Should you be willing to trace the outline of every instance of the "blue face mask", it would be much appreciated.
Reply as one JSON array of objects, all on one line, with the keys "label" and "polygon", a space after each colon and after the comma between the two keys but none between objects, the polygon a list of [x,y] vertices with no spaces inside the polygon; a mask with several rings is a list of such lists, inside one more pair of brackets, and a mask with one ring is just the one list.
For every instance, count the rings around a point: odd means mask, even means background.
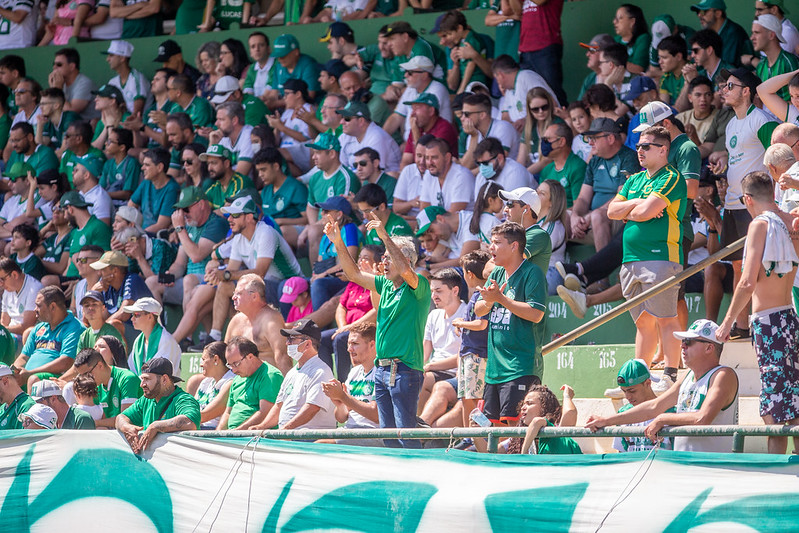
[{"label": "blue face mask", "polygon": [[553,149],[552,143],[542,138],[541,143],[541,154],[545,157],[549,156]]},{"label": "blue face mask", "polygon": [[479,164],[479,169],[480,175],[487,179],[493,179],[496,175],[496,171],[494,167],[490,162],[486,164]]}]

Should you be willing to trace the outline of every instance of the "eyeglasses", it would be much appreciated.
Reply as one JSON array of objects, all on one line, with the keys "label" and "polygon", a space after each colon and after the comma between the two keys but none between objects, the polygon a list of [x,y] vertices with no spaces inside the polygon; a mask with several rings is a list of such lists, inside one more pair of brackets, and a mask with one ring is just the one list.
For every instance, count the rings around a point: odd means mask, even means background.
[{"label": "eyeglasses", "polygon": [[482,161],[476,160],[475,162],[479,165],[485,165],[489,164],[497,158],[499,154],[496,155],[486,160]]},{"label": "eyeglasses", "polygon": [[423,73],[427,73],[427,71],[419,70],[410,70],[405,72],[405,75],[409,75]]},{"label": "eyeglasses", "polygon": [[482,111],[464,111],[462,112],[463,116],[464,116],[468,118],[476,114],[484,112]]},{"label": "eyeglasses", "polygon": [[599,135],[594,135],[586,136],[588,135],[583,135],[583,141],[589,144],[596,142],[599,139],[606,137],[607,137],[611,134],[603,134]]},{"label": "eyeglasses", "polygon": [[378,206],[370,209],[364,210],[358,210],[364,217],[365,219],[366,215],[368,215],[373,213],[380,207]]},{"label": "eyeglasses", "polygon": [[355,161],[353,165],[353,168],[361,167],[365,167],[369,165],[369,163],[371,162],[362,160],[363,161]]},{"label": "eyeglasses", "polygon": [[287,345],[289,345],[300,344],[306,340],[307,340],[307,337],[299,336],[291,336],[287,341]]},{"label": "eyeglasses", "polygon": [[81,258],[77,258],[76,257],[75,262],[81,264],[85,264],[91,261],[92,262],[96,261],[98,258],[83,257]]},{"label": "eyeglasses", "polygon": [[647,152],[653,146],[659,147],[663,147],[664,145],[663,144],[655,143],[649,143],[643,142],[645,143],[639,143],[635,146],[637,150]]},{"label": "eyeglasses", "polygon": [[550,108],[549,104],[545,104],[545,105],[537,107],[530,107],[530,111],[535,114],[535,113],[539,113],[548,111]]},{"label": "eyeglasses", "polygon": [[541,140],[548,142],[551,144],[564,137],[554,137],[552,138],[542,137]]},{"label": "eyeglasses", "polygon": [[239,367],[243,362],[246,358],[247,357],[242,357],[242,358],[235,362],[229,362],[229,363],[225,365],[230,369],[235,369]]},{"label": "eyeglasses", "polygon": [[107,139],[105,143],[106,144],[119,144],[119,141],[112,139]]},{"label": "eyeglasses", "polygon": [[748,86],[741,84],[737,84],[731,81],[729,81],[721,87],[727,87],[725,88],[729,91],[733,90],[733,88],[737,86],[743,88]]},{"label": "eyeglasses", "polygon": [[83,374],[88,375],[89,375],[93,377],[93,372],[96,367],[100,362],[101,361],[97,361],[93,367]]},{"label": "eyeglasses", "polygon": [[691,48],[691,52],[694,54],[697,54],[701,52],[702,50],[701,48],[697,47],[693,48]]},{"label": "eyeglasses", "polygon": [[710,341],[703,340],[699,339],[681,339],[681,344],[685,346],[691,346],[696,343],[705,343],[710,344]]}]

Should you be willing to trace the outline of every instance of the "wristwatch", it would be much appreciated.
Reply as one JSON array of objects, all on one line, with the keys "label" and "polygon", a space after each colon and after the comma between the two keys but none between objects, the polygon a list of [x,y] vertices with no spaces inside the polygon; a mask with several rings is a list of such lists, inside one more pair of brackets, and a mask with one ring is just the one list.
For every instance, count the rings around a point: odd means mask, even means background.
[{"label": "wristwatch", "polygon": [[174,229],[175,233],[178,233],[184,230],[185,230],[185,226],[181,225],[177,226],[175,226]]},{"label": "wristwatch", "polygon": [[231,272],[227,270],[225,270],[223,274],[223,279],[226,281],[230,281],[232,276]]}]

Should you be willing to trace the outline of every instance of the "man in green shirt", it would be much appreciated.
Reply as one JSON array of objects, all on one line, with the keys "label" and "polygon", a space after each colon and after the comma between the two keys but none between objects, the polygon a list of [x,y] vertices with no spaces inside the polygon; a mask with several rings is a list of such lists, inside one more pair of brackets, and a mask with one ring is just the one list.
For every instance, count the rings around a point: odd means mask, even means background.
[{"label": "man in green shirt", "polygon": [[224,206],[226,199],[235,197],[242,189],[255,188],[250,178],[234,171],[233,166],[233,155],[229,149],[219,144],[214,144],[209,147],[206,152],[199,156],[200,160],[207,163],[209,175],[214,182],[204,193],[215,210]]},{"label": "man in green shirt", "polygon": [[47,146],[39,145],[35,142],[34,131],[33,126],[26,122],[18,122],[10,128],[8,143],[11,149],[6,165],[7,169],[11,168],[15,162],[24,162],[29,164],[34,170],[34,175],[39,175],[43,171],[49,169],[58,169],[59,162],[53,149]]},{"label": "man in green shirt", "polygon": [[288,243],[296,248],[297,237],[307,223],[306,211],[308,203],[308,189],[303,183],[291,176],[287,176],[283,169],[285,168],[285,159],[278,149],[274,147],[264,147],[254,155],[253,162],[261,181],[264,185],[261,191],[263,214],[270,216],[279,225],[281,232]]},{"label": "man in green shirt", "polygon": [[54,149],[60,148],[68,127],[70,123],[80,119],[80,115],[72,111],[67,111],[63,109],[65,102],[65,96],[63,92],[60,88],[49,88],[43,90],[40,103],[41,115],[47,119],[36,123],[37,136],[40,144],[44,144]]},{"label": "man in green shirt", "polygon": [[[358,192],[355,196],[354,200],[361,214],[364,219],[364,223],[368,222],[368,216],[372,214],[376,215],[383,225],[390,236],[413,236],[413,232],[410,226],[405,219],[393,213],[389,206],[386,193],[382,187],[374,183],[367,183]],[[374,230],[370,230],[366,233],[365,244],[378,245],[382,245],[382,242]]]},{"label": "man in green shirt", "polygon": [[484,413],[493,423],[514,425],[518,418],[517,408],[531,385],[538,384],[543,373],[543,360],[541,356],[543,322],[546,308],[546,286],[545,275],[538,266],[524,258],[525,232],[521,225],[513,222],[505,222],[493,228],[489,250],[493,257],[495,265],[484,288],[479,288],[480,296],[474,307],[475,314],[480,317],[488,315],[489,329]]},{"label": "man in green shirt", "polygon": [[214,123],[214,110],[211,104],[205,99],[196,96],[196,85],[188,75],[184,74],[178,74],[171,77],[167,80],[167,91],[168,99],[176,105],[169,112],[185,112],[191,119],[192,125],[196,128],[212,127]]},{"label": "man in green shirt", "polygon": [[22,425],[18,417],[27,411],[37,403],[26,393],[22,390],[14,377],[13,368],[4,364],[0,364],[0,402],[2,402],[2,406],[0,406],[0,430],[22,429]]},{"label": "man in green shirt", "polygon": [[401,62],[396,57],[391,48],[390,41],[387,34],[388,26],[383,26],[379,31],[376,44],[368,45],[358,50],[358,55],[357,59],[369,75],[371,82],[370,90],[373,94],[381,96],[386,102],[393,103],[397,102],[405,87],[403,70],[399,67]]},{"label": "man in green shirt", "polygon": [[144,396],[116,417],[116,429],[121,432],[129,443],[134,453],[139,454],[145,451],[158,433],[165,433],[199,429],[201,417],[199,404],[196,399],[175,385],[183,379],[173,375],[173,367],[170,361],[159,357],[142,364],[141,385]]},{"label": "man in green shirt", "polygon": [[394,192],[398,180],[384,171],[378,151],[370,146],[365,146],[354,153],[352,162],[354,169],[356,175],[363,186],[370,184],[376,184],[385,192],[387,199],[387,206],[392,208]]},{"label": "man in green shirt", "polygon": [[[368,215],[367,232],[374,230],[388,251],[383,259],[385,275],[375,275],[362,272],[350,255],[342,238],[339,225],[331,219],[327,221],[324,232],[335,246],[341,267],[349,280],[380,295],[377,314],[375,392],[381,428],[406,427],[415,427],[419,393],[423,382],[423,335],[431,299],[430,284],[424,276],[415,272],[414,267],[418,259],[417,248],[410,237],[391,237],[375,213]],[[384,440],[385,445],[390,447],[421,448],[420,441],[398,440]]]},{"label": "man in green shirt", "polygon": [[741,66],[743,57],[751,57],[754,53],[752,43],[745,29],[738,24],[727,18],[725,0],[702,0],[697,4],[693,5],[689,8],[696,13],[702,28],[712,30],[718,34],[723,43],[723,50],[720,57],[726,62],[736,67]]},{"label": "man in green shirt", "polygon": [[[782,34],[782,25],[775,15],[765,14],[756,18],[753,23],[751,36],[755,52],[764,55],[757,64],[756,71],[757,76],[762,82],[781,74],[791,73],[799,69],[799,59],[794,54],[784,51],[781,46],[785,39]],[[787,85],[776,92],[787,102],[791,101]]]},{"label": "man in green shirt", "polygon": [[73,182],[73,173],[76,165],[80,162],[82,158],[88,154],[92,155],[99,159],[103,164],[105,161],[105,154],[90,144],[92,139],[92,130],[90,124],[84,121],[75,121],[70,124],[65,135],[63,144],[66,149],[63,153],[59,168],[59,172],[66,174],[71,186]]},{"label": "man in green shirt", "polygon": [[[687,62],[686,59],[686,49],[687,45],[682,37],[678,36],[670,36],[665,38],[658,44],[657,49],[659,67],[663,73],[660,79],[659,87],[660,99],[670,105],[675,106],[685,84],[685,78],[682,71]],[[681,111],[685,110],[685,107],[678,110]]]},{"label": "man in green shirt", "polygon": [[77,348],[78,353],[84,349],[88,349],[93,348],[98,338],[105,335],[110,335],[115,337],[125,346],[124,338],[116,328],[106,321],[105,311],[106,311],[103,294],[98,291],[90,290],[84,294],[79,303],[82,308],[83,313],[82,317],[84,321],[88,326],[79,337]]},{"label": "man in green shirt", "polygon": [[57,416],[56,429],[70,429],[91,430],[95,429],[95,423],[91,415],[85,411],[71,406],[67,404],[62,394],[62,390],[55,381],[47,380],[43,380],[37,382],[31,386],[31,398],[38,403],[46,406],[54,410]]},{"label": "man in green shirt", "polygon": [[283,380],[283,376],[278,369],[259,359],[259,353],[257,345],[246,337],[236,336],[227,341],[226,357],[228,366],[236,375],[231,383],[226,410],[221,417],[217,430],[234,429],[245,430],[260,423],[268,414],[275,402]]},{"label": "man in green shirt", "polygon": [[288,34],[282,34],[275,39],[270,57],[276,58],[276,62],[270,74],[268,85],[273,88],[265,92],[267,105],[272,109],[285,107],[284,94],[284,83],[289,79],[300,79],[306,82],[311,101],[315,101],[320,89],[318,78],[320,73],[319,66],[313,58],[300,52],[299,43],[294,35]]},{"label": "man in green shirt", "polygon": [[91,375],[98,387],[97,403],[103,407],[103,418],[95,421],[96,427],[114,428],[117,416],[140,398],[142,394],[139,378],[130,370],[110,365],[105,361],[99,351],[89,348],[80,351],[76,356],[74,369],[77,373]]},{"label": "man in green shirt", "polygon": [[106,251],[111,251],[110,241],[112,234],[112,229],[89,213],[88,209],[92,204],[85,201],[78,191],[69,191],[62,196],[59,206],[66,211],[71,223],[74,228],[69,250],[70,262],[65,275],[70,278],[79,276],[74,260],[83,246],[90,244],[99,246]]},{"label": "man in green shirt", "polygon": [[541,201],[536,191],[528,187],[521,187],[510,191],[501,190],[498,195],[507,202],[505,208],[506,220],[519,224],[525,229],[526,243],[524,249],[524,255],[525,259],[535,264],[546,274],[552,252],[551,240],[548,233],[538,225],[538,213],[541,208]]}]

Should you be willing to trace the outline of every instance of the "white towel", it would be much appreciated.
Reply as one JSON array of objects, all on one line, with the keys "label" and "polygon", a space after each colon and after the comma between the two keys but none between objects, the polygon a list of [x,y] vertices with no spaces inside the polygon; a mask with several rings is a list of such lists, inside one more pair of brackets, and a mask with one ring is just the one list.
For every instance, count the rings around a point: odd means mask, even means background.
[{"label": "white towel", "polygon": [[781,277],[789,273],[799,264],[799,260],[788,229],[778,214],[769,210],[754,218],[768,221],[768,226],[762,262],[766,275],[769,276],[774,273]]}]

